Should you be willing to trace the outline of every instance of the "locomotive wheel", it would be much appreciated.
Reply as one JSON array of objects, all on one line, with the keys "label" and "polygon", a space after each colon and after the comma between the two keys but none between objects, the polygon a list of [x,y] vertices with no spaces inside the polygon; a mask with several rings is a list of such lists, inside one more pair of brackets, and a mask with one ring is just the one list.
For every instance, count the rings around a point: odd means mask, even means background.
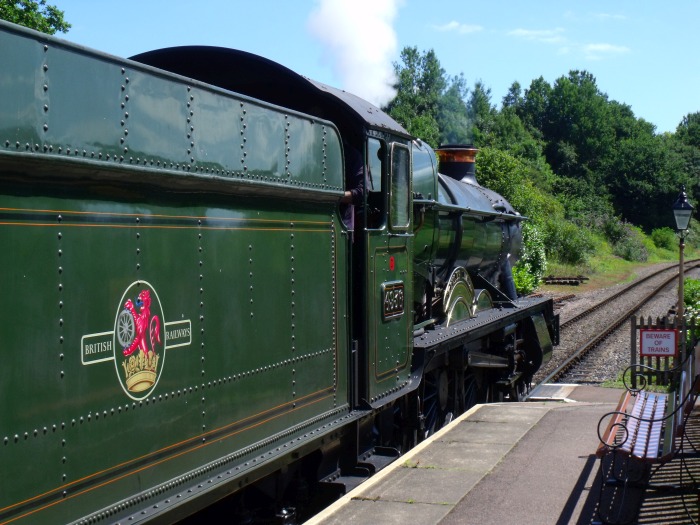
[{"label": "locomotive wheel", "polygon": [[404,453],[412,448],[417,442],[416,430],[417,426],[417,405],[414,395],[412,400],[410,396],[406,396],[396,401],[393,410],[393,419],[394,423],[393,430],[393,445],[402,453]]},{"label": "locomotive wheel", "polygon": [[485,373],[482,380],[483,381],[482,385],[484,393],[484,398],[483,402],[488,403],[496,403],[505,401],[504,394],[502,390],[496,384],[499,378],[498,375],[490,373]]},{"label": "locomotive wheel", "polygon": [[465,412],[478,403],[482,402],[480,391],[476,375],[475,375],[471,369],[467,369],[463,371],[462,388],[460,394],[460,398],[462,402],[461,413]]},{"label": "locomotive wheel", "polygon": [[455,388],[454,373],[446,369],[439,369],[426,374],[424,379],[421,415],[423,419],[423,423],[422,438],[425,439],[453,420],[456,411]]}]

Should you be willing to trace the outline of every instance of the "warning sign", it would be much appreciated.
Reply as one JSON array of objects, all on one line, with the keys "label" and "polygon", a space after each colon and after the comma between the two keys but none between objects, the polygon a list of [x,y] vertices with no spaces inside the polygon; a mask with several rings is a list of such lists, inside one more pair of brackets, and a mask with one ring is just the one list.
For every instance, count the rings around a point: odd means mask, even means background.
[{"label": "warning sign", "polygon": [[674,329],[640,329],[640,356],[645,357],[663,357],[678,356],[678,351],[677,343],[678,337],[678,330]]}]

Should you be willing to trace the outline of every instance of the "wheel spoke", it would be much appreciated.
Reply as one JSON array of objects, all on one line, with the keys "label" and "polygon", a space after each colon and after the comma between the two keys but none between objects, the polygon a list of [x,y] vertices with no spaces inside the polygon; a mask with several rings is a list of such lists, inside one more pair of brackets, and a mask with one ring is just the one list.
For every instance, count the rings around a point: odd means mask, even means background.
[{"label": "wheel spoke", "polygon": [[457,411],[455,396],[455,372],[445,369],[439,369],[426,374],[424,378],[422,405],[423,427],[424,425],[423,439],[428,437],[447,424],[452,421]]}]

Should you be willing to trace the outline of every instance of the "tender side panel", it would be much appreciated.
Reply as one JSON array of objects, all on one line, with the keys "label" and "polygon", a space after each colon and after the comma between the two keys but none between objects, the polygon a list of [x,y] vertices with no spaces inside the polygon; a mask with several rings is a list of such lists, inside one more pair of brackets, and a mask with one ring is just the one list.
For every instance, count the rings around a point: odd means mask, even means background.
[{"label": "tender side panel", "polygon": [[[15,505],[24,513],[62,500],[64,492],[76,500],[96,497],[85,509],[96,508],[163,482],[238,450],[242,461],[259,454],[243,449],[323,414],[330,414],[347,405],[345,330],[338,321],[346,316],[337,281],[338,261],[345,256],[329,209],[322,215],[306,210],[286,213],[265,209],[268,203],[233,201],[230,209],[4,195],[1,199],[0,237],[11,250],[3,250],[0,259],[3,268],[0,329],[4,365],[0,372],[0,395],[11,402],[0,405],[3,426],[0,462],[5,472],[23,472],[3,485],[0,515],[4,519],[16,516]],[[136,305],[145,290],[151,301],[145,333],[147,348],[158,357],[150,378],[139,362],[141,349],[126,357],[119,333],[127,301]],[[71,504],[62,519],[76,518]],[[128,382],[139,374],[145,375],[142,382]],[[271,203],[270,208],[285,208],[284,203]]]}]

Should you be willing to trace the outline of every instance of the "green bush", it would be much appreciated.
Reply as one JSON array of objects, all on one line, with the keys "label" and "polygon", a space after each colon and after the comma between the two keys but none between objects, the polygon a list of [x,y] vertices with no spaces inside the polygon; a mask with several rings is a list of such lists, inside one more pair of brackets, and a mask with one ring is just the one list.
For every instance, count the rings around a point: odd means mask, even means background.
[{"label": "green bush", "polygon": [[684,317],[688,323],[692,323],[694,321],[696,328],[696,338],[699,334],[700,328],[700,280],[689,278],[684,279]]},{"label": "green bush", "polygon": [[700,280],[689,278],[685,278],[684,281],[684,304],[688,306],[693,306],[700,307]]},{"label": "green bush", "polygon": [[535,224],[531,223],[525,223],[522,228],[523,244],[523,252],[521,257],[513,269],[513,276],[516,288],[519,295],[527,295],[536,289],[539,285],[547,269],[547,263],[544,238]]},{"label": "green bush", "polygon": [[517,293],[521,296],[531,294],[539,285],[539,281],[530,273],[525,265],[518,263],[512,270],[513,278]]},{"label": "green bush", "polygon": [[624,222],[617,217],[611,216],[606,216],[602,221],[602,228],[605,238],[614,245],[621,241],[627,236],[626,225]]},{"label": "green bush", "polygon": [[595,246],[595,241],[591,232],[568,221],[567,220],[550,220],[545,223],[543,232],[545,240],[547,257],[555,260],[563,264],[576,265],[587,263],[589,256],[593,253]]},{"label": "green bush", "polygon": [[[700,248],[700,234],[697,232],[700,232],[700,223],[695,219],[691,219],[690,223],[689,228],[685,235],[685,243],[687,248]],[[676,236],[675,247],[678,250],[678,239]]]},{"label": "green bush", "polygon": [[624,223],[622,231],[622,237],[614,244],[613,251],[614,254],[628,261],[645,262],[648,258],[648,251],[644,243],[644,236],[639,228]]},{"label": "green bush", "polygon": [[555,216],[563,216],[564,212],[563,206],[559,203],[555,197],[535,185],[526,175],[531,171],[528,165],[508,152],[494,148],[481,148],[478,158],[477,177],[480,184],[502,195],[521,214],[536,222]]},{"label": "green bush", "polygon": [[651,233],[651,238],[655,246],[662,249],[674,250],[678,245],[678,240],[674,231],[668,227],[666,227],[653,229]]}]

